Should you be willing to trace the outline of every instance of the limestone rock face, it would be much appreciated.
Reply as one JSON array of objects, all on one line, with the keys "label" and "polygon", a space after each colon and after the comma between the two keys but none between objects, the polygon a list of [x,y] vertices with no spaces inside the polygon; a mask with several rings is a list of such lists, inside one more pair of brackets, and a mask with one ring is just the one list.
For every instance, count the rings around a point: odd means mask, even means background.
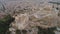
[{"label": "limestone rock face", "polygon": [[[18,30],[27,30],[28,31],[28,30],[32,30],[32,32],[35,31],[34,33],[39,30],[36,28],[36,26],[42,27],[42,28],[51,28],[51,27],[54,27],[57,26],[57,18],[59,17],[57,15],[58,15],[58,10],[54,10],[54,8],[53,9],[51,5],[49,6],[49,5],[46,5],[45,6],[41,8],[42,7],[34,6],[34,5],[31,5],[29,6],[29,5],[28,6],[24,6],[24,8],[20,10],[20,13],[18,8],[16,9],[16,11],[19,11],[17,12],[13,16],[15,18],[15,21],[14,22],[12,22],[12,24],[10,26],[15,29],[13,32],[18,29]],[[32,7],[32,8],[28,8],[28,7]],[[12,30],[9,30],[12,31]],[[22,13],[22,12],[24,12]],[[36,29],[35,28],[36,28]],[[35,30],[34,30],[35,29]],[[31,32],[30,32],[31,33]]]},{"label": "limestone rock face", "polygon": [[27,26],[29,18],[27,14],[22,14],[18,15],[14,18],[16,18],[15,22],[16,20],[16,27],[19,29],[23,29]]},{"label": "limestone rock face", "polygon": [[[22,14],[18,14],[16,16],[13,17],[15,18],[15,25],[18,29],[24,29],[25,27],[29,26],[28,24],[30,23],[32,23],[32,25],[34,25],[34,26],[47,27],[48,28],[48,27],[53,27],[53,26],[56,26],[56,23],[57,21],[56,21],[57,20],[57,15],[58,13],[57,13],[58,12],[53,10],[53,8],[50,8],[50,6],[48,6],[48,8],[46,6],[42,10],[40,10],[41,8],[38,8],[39,10],[36,9],[34,7],[32,11],[29,11],[29,12],[23,14],[23,13]],[[28,10],[27,8],[26,10]],[[28,25],[26,26],[26,25]],[[35,9],[35,10],[34,9]],[[33,10],[34,10],[34,11]],[[36,10],[37,10],[37,11]],[[35,12],[34,12],[35,11]],[[33,22],[33,23],[32,23]]]}]

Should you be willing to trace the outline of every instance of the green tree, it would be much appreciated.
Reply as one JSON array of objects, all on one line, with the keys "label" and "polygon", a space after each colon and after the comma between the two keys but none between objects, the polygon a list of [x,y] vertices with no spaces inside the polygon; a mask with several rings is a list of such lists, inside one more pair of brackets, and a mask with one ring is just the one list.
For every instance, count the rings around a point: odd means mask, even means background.
[{"label": "green tree", "polygon": [[11,22],[14,21],[14,18],[9,15],[5,16],[4,18],[0,19],[0,34],[5,34],[5,33],[8,29]]}]

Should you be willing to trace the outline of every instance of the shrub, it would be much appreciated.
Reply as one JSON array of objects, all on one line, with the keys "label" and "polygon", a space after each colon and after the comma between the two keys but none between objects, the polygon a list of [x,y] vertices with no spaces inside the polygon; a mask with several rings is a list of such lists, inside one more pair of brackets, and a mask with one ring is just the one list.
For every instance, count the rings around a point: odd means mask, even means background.
[{"label": "shrub", "polygon": [[55,34],[54,31],[55,29],[56,31],[56,27],[45,29],[44,29],[40,27],[38,27],[38,34]]},{"label": "shrub", "polygon": [[11,22],[14,21],[14,18],[9,15],[5,16],[4,18],[0,19],[0,34],[5,34],[5,33],[8,29]]}]

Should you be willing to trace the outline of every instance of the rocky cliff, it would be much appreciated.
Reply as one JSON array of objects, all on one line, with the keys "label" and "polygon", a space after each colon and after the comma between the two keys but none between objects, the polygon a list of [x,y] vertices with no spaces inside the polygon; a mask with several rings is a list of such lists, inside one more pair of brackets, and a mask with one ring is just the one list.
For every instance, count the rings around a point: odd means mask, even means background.
[{"label": "rocky cliff", "polygon": [[14,4],[14,8],[10,7],[10,11],[11,9],[12,8],[14,12],[12,13],[14,18],[15,18],[15,21],[10,24],[9,32],[10,30],[11,32],[11,34],[16,34],[16,30],[21,30],[21,34],[23,34],[22,31],[24,32],[28,31],[27,32],[26,34],[37,34],[38,30],[37,26],[38,28],[38,26],[44,29],[55,27],[57,26],[57,22],[58,14],[58,10],[57,10],[54,8],[53,7],[52,3],[51,5],[49,4],[43,5],[39,7],[36,5],[28,3],[21,4],[17,3],[20,5],[15,6]]}]

